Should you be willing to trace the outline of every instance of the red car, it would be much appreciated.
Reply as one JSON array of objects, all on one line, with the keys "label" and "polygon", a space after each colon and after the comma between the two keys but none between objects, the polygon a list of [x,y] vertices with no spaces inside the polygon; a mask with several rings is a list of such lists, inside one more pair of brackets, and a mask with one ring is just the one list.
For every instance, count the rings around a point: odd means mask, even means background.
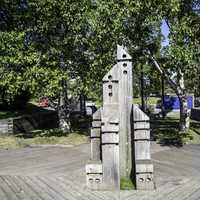
[{"label": "red car", "polygon": [[47,97],[43,97],[41,98],[40,98],[39,102],[39,106],[44,107],[48,107],[49,105],[49,101]]}]

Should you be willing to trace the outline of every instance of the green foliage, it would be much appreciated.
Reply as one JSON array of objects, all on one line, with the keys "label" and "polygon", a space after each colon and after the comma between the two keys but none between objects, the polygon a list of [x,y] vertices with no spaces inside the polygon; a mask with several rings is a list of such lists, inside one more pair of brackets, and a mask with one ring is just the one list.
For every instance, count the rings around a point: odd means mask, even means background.
[{"label": "green foliage", "polygon": [[38,53],[33,51],[32,47],[29,48],[31,49],[25,49],[24,44],[24,32],[16,32],[13,31],[9,32],[0,32],[0,69],[1,73],[0,86],[0,97],[3,102],[9,105],[9,104],[13,104],[13,101],[17,99],[18,96],[28,90],[26,79],[26,67],[28,66],[32,67],[33,66],[38,62],[38,58],[37,54]]},{"label": "green foliage", "polygon": [[199,15],[193,11],[193,5],[196,1],[189,0],[187,1],[172,1],[173,8],[170,12],[166,12],[165,17],[170,29],[169,40],[170,45],[163,50],[165,57],[165,61],[164,66],[174,72],[178,72],[180,69],[184,73],[184,77],[186,81],[186,85],[191,90],[187,92],[195,91],[199,77],[196,75],[199,73],[200,67],[199,68],[200,59],[199,55],[200,49],[199,32],[200,34],[200,15]]},{"label": "green foliage", "polygon": [[[115,53],[117,44],[122,44],[127,46],[134,60],[135,77],[139,77],[140,73],[140,64],[144,65],[145,76],[150,77],[152,83],[148,90],[158,90],[160,84],[158,78],[158,74],[153,71],[148,67],[143,64],[147,61],[144,50],[148,48],[161,58],[164,67],[174,71],[181,68],[188,80],[199,72],[199,56],[196,55],[199,51],[199,16],[192,11],[191,6],[194,1],[165,0],[145,1],[145,3],[139,0],[122,0],[117,2],[113,0],[109,1],[101,0],[91,1],[87,0],[75,1],[51,0],[29,0],[27,5],[23,5],[18,1],[4,0],[0,2],[1,9],[5,14],[5,19],[1,21],[0,44],[0,71],[2,75],[0,81],[0,89],[4,93],[2,98],[10,99],[22,91],[28,90],[35,96],[57,96],[61,88],[59,84],[62,79],[67,79],[74,95],[84,93],[99,99],[101,92],[101,81],[106,72],[110,69],[115,62]],[[166,19],[170,26],[170,46],[165,48],[161,54],[159,53],[160,49],[161,33],[160,27],[162,19]],[[194,82],[188,81],[188,85],[193,86]],[[60,60],[63,55],[63,61]]]},{"label": "green foliage", "polygon": [[24,33],[10,32],[0,32],[1,44],[0,64],[1,76],[0,84],[1,92],[1,98],[5,101],[9,103],[13,101],[17,95],[24,91],[28,91],[33,94],[38,96],[42,95],[53,96],[58,93],[59,89],[59,82],[62,78],[68,76],[57,68],[52,68],[47,66],[43,66],[40,52],[36,51],[31,45],[27,48],[24,47]]}]

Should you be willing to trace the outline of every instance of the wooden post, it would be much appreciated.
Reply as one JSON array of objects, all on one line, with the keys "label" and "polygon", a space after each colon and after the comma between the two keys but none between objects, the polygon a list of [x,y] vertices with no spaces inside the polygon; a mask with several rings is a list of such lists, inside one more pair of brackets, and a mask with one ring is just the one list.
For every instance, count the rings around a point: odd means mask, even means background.
[{"label": "wooden post", "polygon": [[93,119],[91,131],[91,137],[90,135],[91,141],[91,160],[96,161],[102,160],[101,159],[101,143],[100,139],[101,135],[101,108],[97,110],[93,115]]},{"label": "wooden post", "polygon": [[151,163],[150,144],[150,129],[149,118],[138,106],[134,105],[133,108],[133,125],[134,131],[135,161],[135,173],[136,185],[136,189],[141,190],[153,190],[155,186],[154,187],[153,174],[153,164]]},{"label": "wooden post", "polygon": [[117,51],[117,59],[118,63],[117,63],[119,70],[119,120],[120,126],[119,135],[120,139],[119,148],[120,156],[119,154],[120,160],[120,177],[125,177],[130,178],[131,171],[132,167],[132,163],[131,136],[131,121],[132,103],[133,99],[132,82],[132,58],[122,46],[118,46]]},{"label": "wooden post", "polygon": [[119,80],[118,65],[115,65],[106,75],[103,79],[103,98],[102,121],[102,125],[101,129],[102,135],[101,134],[102,146],[102,152],[103,172],[103,180],[104,188],[107,189],[114,190],[118,190],[120,186],[119,169]]},{"label": "wooden post", "polygon": [[91,131],[91,137],[90,135],[91,141],[91,158],[89,162],[87,163],[86,168],[86,181],[87,187],[93,190],[100,190],[102,189],[103,177],[103,173],[101,157],[101,108],[99,108],[93,115],[93,119]]}]

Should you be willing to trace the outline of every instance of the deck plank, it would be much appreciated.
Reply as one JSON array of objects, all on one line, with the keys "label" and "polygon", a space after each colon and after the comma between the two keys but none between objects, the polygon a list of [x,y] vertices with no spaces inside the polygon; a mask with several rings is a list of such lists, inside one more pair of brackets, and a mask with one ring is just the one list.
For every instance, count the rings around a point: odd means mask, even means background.
[{"label": "deck plank", "polygon": [[5,194],[6,198],[12,200],[10,199],[15,200],[19,200],[19,199],[14,191],[12,187],[9,187],[11,186],[7,184],[7,181],[6,183],[3,177],[0,177],[0,186],[3,193]]},{"label": "deck plank", "polygon": [[156,144],[153,148],[153,155],[152,155],[155,168],[155,177],[157,188],[155,191],[122,191],[118,192],[106,191],[91,191],[85,187],[85,164],[89,158],[90,148],[88,143],[84,145],[76,146],[71,148],[49,147],[41,147],[27,148],[15,150],[0,150],[0,200],[139,200],[200,200],[200,161],[199,156],[200,148],[200,144],[186,145],[181,148],[161,147]]}]

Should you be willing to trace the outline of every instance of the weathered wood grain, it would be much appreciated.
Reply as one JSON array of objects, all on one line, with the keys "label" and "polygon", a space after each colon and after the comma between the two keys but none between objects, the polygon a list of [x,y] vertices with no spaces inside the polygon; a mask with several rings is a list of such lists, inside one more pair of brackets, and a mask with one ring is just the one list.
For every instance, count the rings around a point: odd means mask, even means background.
[{"label": "weathered wood grain", "polygon": [[153,165],[151,162],[150,141],[150,127],[149,118],[138,106],[134,105],[133,108],[133,121],[134,137],[134,141],[135,157],[134,155],[135,161],[135,169],[136,175],[135,173],[136,183],[136,188],[139,190],[152,190],[155,188],[155,184],[153,174]]},{"label": "weathered wood grain", "polygon": [[120,139],[119,146],[120,168],[120,176],[129,178],[131,173],[132,167],[132,152],[131,127],[131,123],[132,115],[131,117],[132,109],[132,99],[133,95],[132,78],[132,58],[122,46],[118,46],[117,49],[117,57],[118,63],[117,63],[119,70],[119,120],[120,126],[119,124],[120,129],[119,134],[119,141]]},{"label": "weathered wood grain", "polygon": [[87,189],[85,181],[85,162],[90,158],[90,145],[88,144],[72,147],[74,148],[40,148],[27,148],[15,150],[0,150],[0,200],[138,200],[196,200],[200,200],[200,160],[198,159],[200,150],[200,144],[187,145],[181,148],[172,147],[170,148],[162,147],[153,144],[153,150],[152,159],[154,164],[155,176],[157,187],[155,191],[123,191],[119,192],[97,191],[92,191]]},{"label": "weathered wood grain", "polygon": [[102,151],[103,173],[103,188],[107,190],[115,190],[119,189],[120,185],[119,166],[119,146],[118,142],[119,142],[118,136],[119,126],[119,110],[118,106],[119,100],[118,94],[119,82],[118,65],[116,65],[104,76],[103,81],[103,97],[102,118],[101,135],[102,147]]}]

